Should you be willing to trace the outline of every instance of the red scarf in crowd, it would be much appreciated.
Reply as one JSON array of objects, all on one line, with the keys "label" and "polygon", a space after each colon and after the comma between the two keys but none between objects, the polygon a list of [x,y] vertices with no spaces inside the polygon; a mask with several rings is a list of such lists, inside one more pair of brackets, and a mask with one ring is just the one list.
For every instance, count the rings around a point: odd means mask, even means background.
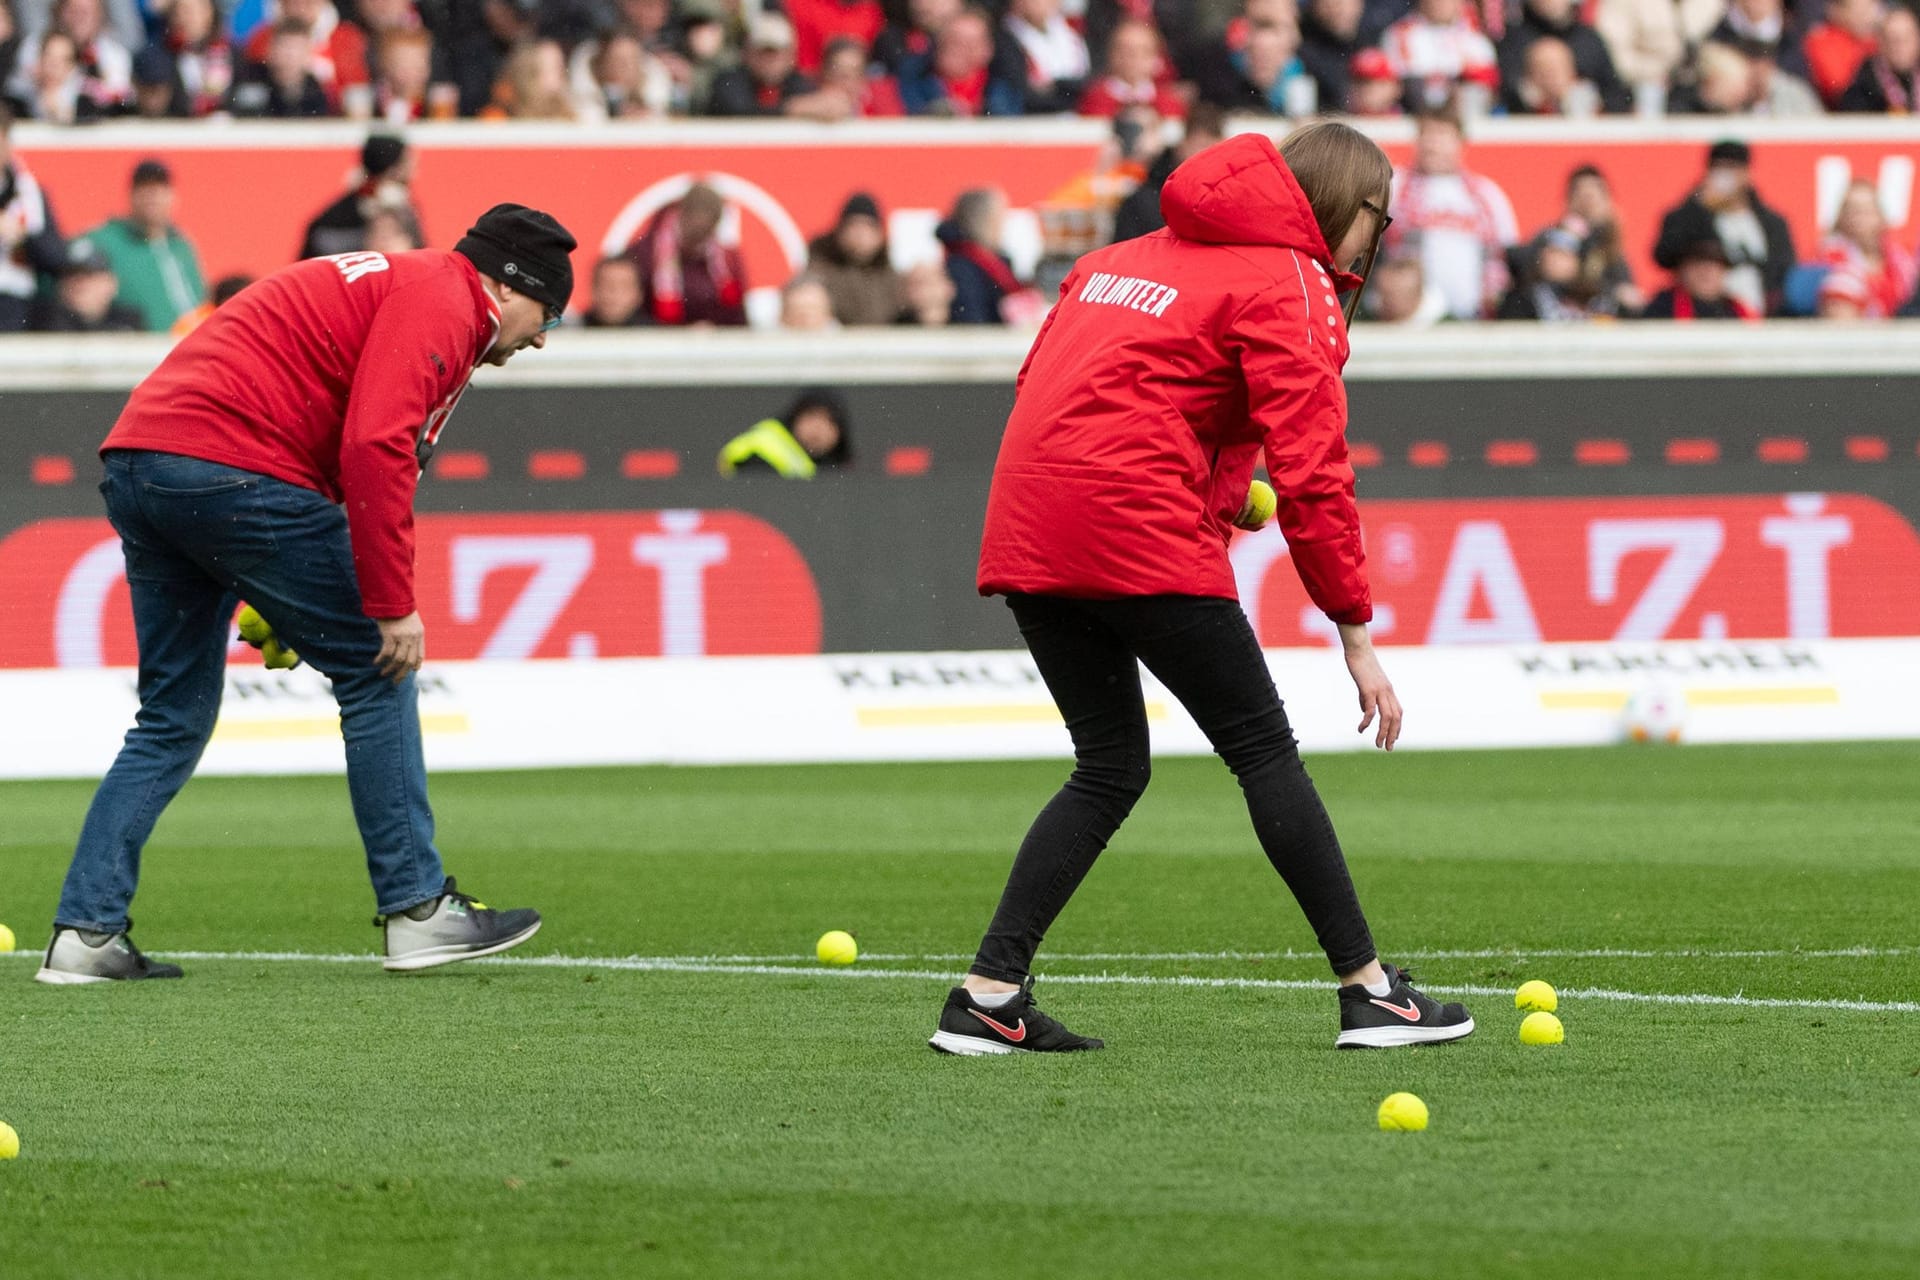
[{"label": "red scarf in crowd", "polygon": [[[686,318],[686,300],[677,206],[663,211],[654,227],[651,249],[652,313],[661,324],[682,324]],[[703,246],[689,252],[703,257],[720,303],[727,308],[739,307],[743,299],[743,283],[732,273],[725,247],[712,235]]]},{"label": "red scarf in crowd", "polygon": [[965,260],[978,267],[988,275],[997,289],[1004,295],[1016,293],[1023,287],[1005,260],[990,249],[972,240],[963,240],[948,244],[948,252]]}]

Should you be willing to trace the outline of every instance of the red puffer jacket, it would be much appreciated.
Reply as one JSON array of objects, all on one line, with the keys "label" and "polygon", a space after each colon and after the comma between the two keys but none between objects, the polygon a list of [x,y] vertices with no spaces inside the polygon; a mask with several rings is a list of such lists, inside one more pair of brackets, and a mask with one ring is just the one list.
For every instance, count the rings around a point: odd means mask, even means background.
[{"label": "red puffer jacket", "polygon": [[1082,257],[1025,361],[996,466],[986,519],[978,581],[982,594],[1021,593],[1097,598],[1174,594],[1238,598],[1226,548],[1262,452],[1279,498],[1278,519],[1299,575],[1316,605],[1338,623],[1368,622],[1372,611],[1345,437],[1346,401],[1340,375],[1349,351],[1337,291],[1359,283],[1334,267],[1305,195],[1267,137],[1245,134],[1200,152],[1177,169],[1161,195],[1168,228]]}]

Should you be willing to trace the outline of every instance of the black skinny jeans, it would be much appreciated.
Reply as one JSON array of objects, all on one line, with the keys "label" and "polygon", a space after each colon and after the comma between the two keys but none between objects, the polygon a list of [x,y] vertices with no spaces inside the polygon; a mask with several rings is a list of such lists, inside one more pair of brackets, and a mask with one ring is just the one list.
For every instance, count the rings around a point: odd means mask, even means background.
[{"label": "black skinny jeans", "polygon": [[1147,786],[1151,771],[1148,726],[1137,662],[1146,666],[1184,705],[1241,784],[1260,845],[1301,906],[1336,975],[1360,968],[1377,955],[1332,825],[1302,760],[1252,627],[1236,601],[1171,595],[1100,601],[1018,595],[1008,598],[1019,628],[1071,734],[1077,760],[1072,776],[1036,818],[1018,852],[1005,891],[970,972],[1006,982],[1022,982],[1044,935]]}]

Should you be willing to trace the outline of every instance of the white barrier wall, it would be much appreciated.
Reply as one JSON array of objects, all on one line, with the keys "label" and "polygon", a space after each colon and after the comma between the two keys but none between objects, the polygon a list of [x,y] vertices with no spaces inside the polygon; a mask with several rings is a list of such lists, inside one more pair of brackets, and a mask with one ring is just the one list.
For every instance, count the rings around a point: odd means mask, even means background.
[{"label": "white barrier wall", "polygon": [[[439,770],[623,764],[712,764],[1054,757],[1069,754],[1068,737],[1027,656],[1019,651],[967,653],[433,664],[422,678],[421,712],[429,764]],[[1384,662],[1407,708],[1405,749],[1576,746],[1622,741],[1631,720],[1662,734],[1669,722],[1691,743],[1920,738],[1920,639],[1382,649]],[[136,709],[133,671],[0,671],[0,777],[93,777],[105,772]],[[225,702],[203,774],[326,773],[343,768],[337,716],[325,679],[308,669],[271,674],[243,657],[230,668]],[[1331,649],[1270,650],[1268,661],[1305,751],[1362,750],[1354,693],[1339,654]],[[1150,677],[1144,684],[1156,749],[1166,754],[1205,754],[1206,741],[1172,697]]]}]

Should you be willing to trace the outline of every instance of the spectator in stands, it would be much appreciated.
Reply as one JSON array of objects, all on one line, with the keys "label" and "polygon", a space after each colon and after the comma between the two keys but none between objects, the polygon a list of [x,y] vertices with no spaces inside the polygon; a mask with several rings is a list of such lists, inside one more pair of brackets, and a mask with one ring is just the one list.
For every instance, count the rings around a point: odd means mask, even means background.
[{"label": "spectator in stands", "polygon": [[903,276],[904,307],[896,320],[897,325],[935,328],[950,325],[956,289],[942,261],[928,260],[913,265]]},{"label": "spectator in stands", "polygon": [[824,282],[809,274],[803,273],[789,282],[782,290],[779,324],[783,330],[797,332],[821,332],[837,330],[840,326],[833,313],[833,300]]},{"label": "spectator in stands", "polygon": [[1687,199],[1664,216],[1653,255],[1660,267],[1678,271],[1681,254],[1703,241],[1714,240],[1722,246],[1724,289],[1755,316],[1777,312],[1787,274],[1797,260],[1788,224],[1782,216],[1764,203],[1753,189],[1750,172],[1751,150],[1744,142],[1729,140],[1715,143],[1708,152],[1708,168],[1701,184]]},{"label": "spectator in stands", "polygon": [[841,325],[856,326],[888,325],[896,319],[905,305],[900,275],[892,268],[886,229],[876,200],[869,194],[860,191],[847,198],[832,229],[810,242],[805,275],[821,282],[829,295],[832,315]]},{"label": "spectator in stands", "polygon": [[828,46],[837,39],[853,39],[863,49],[871,47],[886,25],[886,17],[878,0],[784,0],[785,13],[795,28],[795,66],[805,75],[817,77],[822,74]]},{"label": "spectator in stands", "polygon": [[481,113],[484,118],[572,121],[576,118],[575,104],[570,91],[565,51],[557,41],[541,39],[518,47],[507,58],[489,108]]},{"label": "spectator in stands", "polygon": [[741,117],[786,115],[793,101],[814,93],[816,85],[797,70],[794,57],[794,33],[790,21],[776,13],[768,12],[755,19],[748,37],[743,66],[720,73],[714,84],[709,111],[716,116]]},{"label": "spectator in stands", "polygon": [[1420,328],[1430,327],[1446,318],[1446,299],[1427,282],[1425,271],[1419,258],[1413,255],[1382,258],[1369,278],[1367,289],[1368,315],[1377,322]]},{"label": "spectator in stands", "polygon": [[441,30],[448,57],[449,79],[458,87],[459,113],[463,116],[476,116],[489,106],[503,64],[511,51],[537,37],[540,0],[478,0],[479,22],[460,21]]},{"label": "spectator in stands", "polygon": [[819,88],[812,94],[791,104],[791,114],[813,119],[832,120],[855,118],[897,118],[905,114],[897,83],[885,72],[870,72],[867,47],[851,37],[837,37],[829,42],[825,51]]},{"label": "spectator in stands", "polygon": [[1808,32],[1803,44],[1812,85],[1828,108],[1836,107],[1855,79],[1862,64],[1878,50],[1879,35],[1885,16],[1882,0],[1827,0],[1824,9],[1825,20]]},{"label": "spectator in stands", "polygon": [[1404,93],[1402,83],[1390,60],[1382,50],[1364,47],[1354,55],[1349,67],[1349,89],[1344,108],[1352,115],[1364,117],[1388,117],[1402,114]]},{"label": "spectator in stands", "polygon": [[1473,114],[1484,114],[1484,110],[1473,110],[1472,103],[1489,104],[1499,82],[1497,54],[1490,40],[1470,21],[1464,0],[1417,0],[1415,12],[1389,26],[1382,38],[1382,47],[1407,85],[1410,98],[1418,107],[1436,107],[1453,100]]},{"label": "spectator in stands", "polygon": [[0,334],[21,331],[27,326],[31,304],[39,289],[40,275],[57,273],[66,263],[66,249],[46,196],[31,173],[12,151],[10,136],[14,115],[9,104],[0,99]]},{"label": "spectator in stands", "polygon": [[1577,167],[1568,177],[1565,209],[1557,224],[1581,235],[1582,282],[1598,300],[1596,310],[1620,316],[1638,314],[1647,299],[1638,287],[1624,253],[1618,216],[1610,184],[1604,174],[1592,164]]},{"label": "spectator in stands", "polygon": [[[77,119],[89,120],[119,113],[132,101],[132,53],[128,46],[110,31],[101,0],[57,0],[51,10],[51,22],[40,34],[58,33],[69,39],[72,62],[80,77],[79,97],[83,100],[72,112]],[[23,84],[33,78],[33,68],[22,61],[16,83]]]},{"label": "spectator in stands", "polygon": [[356,251],[364,248],[368,223],[375,212],[385,208],[404,210],[417,226],[420,221],[410,186],[414,171],[414,155],[403,139],[393,134],[371,134],[362,147],[360,169],[351,188],[319,213],[308,225],[299,257],[308,258]]},{"label": "spectator in stands", "polygon": [[1348,102],[1352,83],[1351,67],[1355,56],[1363,49],[1360,34],[1366,0],[1310,0],[1300,20],[1301,41],[1299,55],[1308,73],[1315,81],[1317,102],[1326,111],[1342,110]]},{"label": "spectator in stands", "polygon": [[964,10],[966,0],[907,0],[907,22],[891,22],[873,42],[873,57],[895,77],[904,77],[910,68],[931,60],[939,31]]},{"label": "spectator in stands", "polygon": [[1299,118],[1312,115],[1317,108],[1317,86],[1299,56],[1299,30],[1291,20],[1279,20],[1250,27],[1242,47],[1227,57],[1231,74],[1212,77],[1200,87],[1202,98],[1229,111],[1244,111]]},{"label": "spectator in stands", "polygon": [[1818,259],[1836,272],[1844,272],[1859,281],[1866,294],[1860,305],[1864,314],[1874,319],[1895,315],[1914,294],[1919,275],[1914,254],[1901,244],[1887,224],[1875,185],[1867,181],[1855,181],[1847,189],[1829,233],[1819,244]]},{"label": "spectator in stands", "polygon": [[[1632,107],[1632,91],[1619,77],[1604,40],[1594,28],[1582,22],[1574,0],[1523,0],[1519,21],[1509,26],[1498,47],[1499,67],[1510,111],[1514,109],[1514,86],[1526,76],[1525,55],[1535,41],[1548,37],[1563,42],[1571,54],[1576,78],[1593,86],[1599,97],[1599,110],[1611,113],[1625,112]],[[1751,0],[1760,3],[1776,3],[1780,0]]]},{"label": "spectator in stands", "polygon": [[1107,47],[1103,74],[1089,85],[1077,108],[1082,116],[1110,118],[1129,106],[1149,106],[1163,119],[1182,119],[1187,113],[1187,103],[1168,80],[1168,69],[1162,39],[1151,23],[1131,19],[1116,26]]},{"label": "spectator in stands", "polygon": [[117,300],[142,316],[146,330],[168,332],[178,318],[202,304],[206,290],[196,249],[174,223],[175,194],[170,168],[162,161],[147,158],[133,169],[128,217],[111,219],[82,236],[118,280]]},{"label": "spectator in stands", "polygon": [[296,23],[309,36],[307,69],[325,92],[332,111],[340,109],[342,91],[349,86],[364,85],[369,82],[367,38],[359,28],[343,20],[337,8],[326,0],[278,0],[278,19],[254,34],[244,48],[248,61],[261,64],[271,61],[269,49],[282,27]]},{"label": "spectator in stands", "polygon": [[1003,27],[1025,57],[1024,108],[1025,114],[1055,114],[1074,111],[1091,78],[1092,62],[1084,37],[1063,17],[1061,0],[1012,0]]},{"label": "spectator in stands", "polygon": [[1686,71],[1694,50],[1725,13],[1725,0],[1598,0],[1593,24],[1606,43],[1617,72],[1626,83],[1635,86],[1656,115],[1669,90]]},{"label": "spectator in stands", "polygon": [[591,56],[582,64],[576,60],[573,88],[577,119],[592,121],[612,119],[655,119],[667,116],[674,97],[674,77],[665,59],[649,52],[636,32],[619,28],[591,45]]},{"label": "spectator in stands", "polygon": [[222,109],[236,74],[235,53],[224,32],[212,0],[174,0],[167,11],[165,30],[135,56],[132,71],[135,112],[148,118],[207,116]]},{"label": "spectator in stands", "polygon": [[665,60],[674,80],[673,107],[675,112],[698,116],[711,114],[712,89],[721,74],[737,64],[737,57],[730,43],[727,19],[716,0],[686,0],[681,6],[682,20],[678,40]]},{"label": "spectator in stands", "polygon": [[1806,80],[1808,72],[1800,33],[1786,9],[1785,0],[1732,0],[1725,16],[1709,35],[1707,40],[1733,47],[1750,59],[1769,62],[1799,79]]},{"label": "spectator in stands", "polygon": [[1112,239],[1116,242],[1148,234],[1165,226],[1165,220],[1160,207],[1160,196],[1165,184],[1177,167],[1193,155],[1225,138],[1225,114],[1213,104],[1200,103],[1195,105],[1187,119],[1184,133],[1179,142],[1163,148],[1151,162],[1142,181],[1122,202],[1115,214]]},{"label": "spectator in stands", "polygon": [[1646,319],[1694,320],[1699,319],[1758,319],[1759,313],[1728,292],[1729,270],[1728,255],[1720,240],[1708,238],[1683,246],[1673,257],[1674,284],[1655,295],[1641,316]]},{"label": "spectator in stands", "polygon": [[665,325],[745,325],[746,276],[739,252],[718,239],[726,204],[713,187],[695,183],[680,200],[660,211],[627,249],[642,279],[643,304],[654,322]]},{"label": "spectator in stands", "polygon": [[843,397],[829,388],[810,388],[802,391],[777,418],[764,419],[723,446],[718,462],[720,473],[725,477],[769,473],[788,479],[812,479],[821,468],[838,468],[851,464],[850,413]]},{"label": "spectator in stands", "polygon": [[1844,268],[1830,271],[1820,282],[1815,314],[1819,319],[1849,321],[1884,318],[1885,314],[1872,311],[1874,300],[1868,283],[1852,271]]},{"label": "spectator in stands", "polygon": [[625,255],[602,258],[594,268],[589,306],[582,317],[582,325],[595,328],[624,328],[645,326],[651,322],[644,308],[640,274],[633,260]]},{"label": "spectator in stands", "polygon": [[229,95],[227,110],[237,117],[278,119],[327,116],[333,113],[329,97],[312,71],[312,40],[307,26],[295,19],[283,19],[275,24],[265,47],[265,61],[244,66]]},{"label": "spectator in stands", "polygon": [[0,0],[0,96],[4,96],[7,83],[11,78],[18,59],[22,42],[22,35],[13,0]]},{"label": "spectator in stands", "polygon": [[432,73],[433,43],[431,35],[422,28],[390,30],[379,35],[374,59],[373,112],[389,125],[396,128],[425,117]]},{"label": "spectator in stands", "polygon": [[944,117],[1017,116],[1023,113],[1022,92],[1017,82],[996,72],[994,43],[990,21],[981,11],[967,8],[940,27],[931,55],[908,58],[898,74],[903,102],[910,115]]},{"label": "spectator in stands", "polygon": [[949,217],[938,226],[936,234],[944,248],[946,269],[956,291],[950,315],[954,324],[996,325],[1006,323],[1002,304],[1022,289],[1009,260],[998,250],[1007,205],[1004,194],[996,189],[976,188],[960,194]]},{"label": "spectator in stands", "polygon": [[1805,118],[1824,114],[1813,89],[1766,59],[1752,59],[1733,46],[1711,41],[1701,47],[1696,58],[1694,84],[1678,88],[1668,99],[1668,110],[1678,114],[1730,114],[1788,118]]},{"label": "spectator in stands", "polygon": [[101,118],[102,110],[96,100],[85,92],[85,77],[79,65],[76,46],[70,37],[58,30],[50,30],[41,37],[32,66],[32,77],[25,103],[36,120],[58,126],[92,122]]},{"label": "spectator in stands", "polygon": [[1464,126],[1452,104],[1419,115],[1413,166],[1395,170],[1392,205],[1394,219],[1382,246],[1389,256],[1411,255],[1420,258],[1427,282],[1445,298],[1448,318],[1473,319],[1490,315],[1509,286],[1506,251],[1518,238],[1517,222],[1509,199],[1497,184],[1464,166]]},{"label": "spectator in stands", "polygon": [[1555,36],[1538,36],[1526,46],[1519,76],[1506,84],[1503,96],[1508,114],[1584,118],[1594,115],[1600,109],[1600,92],[1592,82],[1580,77],[1572,48]]},{"label": "spectator in stands", "polygon": [[141,332],[145,327],[140,312],[115,300],[118,283],[103,255],[84,239],[76,239],[67,246],[67,258],[59,271],[55,293],[36,302],[30,327],[34,332],[64,333]]},{"label": "spectator in stands", "polygon": [[1879,51],[1863,61],[1852,83],[1840,97],[1836,109],[1841,111],[1901,115],[1920,114],[1920,85],[1915,74],[1920,67],[1920,20],[1910,8],[1896,7],[1889,11],[1882,28]]},{"label": "spectator in stands", "polygon": [[364,247],[365,251],[392,254],[410,252],[424,247],[424,239],[420,228],[406,208],[381,208],[370,214],[367,223]]},{"label": "spectator in stands", "polygon": [[1592,291],[1582,276],[1582,239],[1573,230],[1556,225],[1545,230],[1522,255],[1520,277],[1497,308],[1497,320],[1584,321],[1609,313],[1596,306],[1603,298]]}]

